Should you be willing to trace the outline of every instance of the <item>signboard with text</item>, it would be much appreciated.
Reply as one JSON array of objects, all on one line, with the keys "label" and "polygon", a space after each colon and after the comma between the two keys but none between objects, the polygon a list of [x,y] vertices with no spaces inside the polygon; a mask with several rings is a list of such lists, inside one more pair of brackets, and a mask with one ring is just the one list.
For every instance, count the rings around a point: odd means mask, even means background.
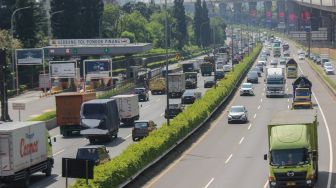
[{"label": "signboard with text", "polygon": [[74,78],[76,75],[76,61],[51,61],[49,62],[50,74],[52,78]]},{"label": "signboard with text", "polygon": [[43,63],[43,49],[41,48],[36,48],[32,49],[18,49],[16,50],[16,54],[17,64],[20,65],[42,65]]},{"label": "signboard with text", "polygon": [[110,59],[97,59],[95,60],[86,60],[84,61],[85,71],[86,77],[91,78],[102,78],[111,77],[112,75],[112,64]]},{"label": "signboard with text", "polygon": [[108,38],[104,39],[53,39],[49,41],[49,45],[52,46],[100,46],[115,45],[130,44],[130,40],[127,38]]}]

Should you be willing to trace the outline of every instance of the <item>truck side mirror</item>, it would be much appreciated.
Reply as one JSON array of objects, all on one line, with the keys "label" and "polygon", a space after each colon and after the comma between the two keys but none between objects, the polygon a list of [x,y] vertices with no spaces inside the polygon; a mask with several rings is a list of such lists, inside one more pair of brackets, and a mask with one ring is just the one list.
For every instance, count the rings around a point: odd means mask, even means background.
[{"label": "truck side mirror", "polygon": [[267,160],[267,154],[264,154],[264,160]]}]

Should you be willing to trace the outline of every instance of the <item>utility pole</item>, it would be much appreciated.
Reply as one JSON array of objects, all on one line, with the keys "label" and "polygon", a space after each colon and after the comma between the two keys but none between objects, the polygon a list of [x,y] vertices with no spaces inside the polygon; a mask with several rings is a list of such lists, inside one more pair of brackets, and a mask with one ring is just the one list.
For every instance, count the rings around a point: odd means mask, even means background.
[{"label": "utility pole", "polygon": [[0,121],[11,121],[11,120],[8,113],[8,106],[7,89],[7,81],[6,77],[7,77],[6,71],[7,73],[6,58],[6,49],[1,49],[0,47],[0,85],[1,111]]},{"label": "utility pole", "polygon": [[233,34],[234,30],[232,25],[231,27],[231,58],[232,70],[234,73],[234,61],[233,63],[234,57],[234,49],[233,38]]},{"label": "utility pole", "polygon": [[216,50],[215,46],[216,42],[215,44],[215,25],[213,28],[213,47],[214,45],[213,49],[213,53],[214,59],[213,57],[214,61],[214,83],[215,81],[214,87],[216,88],[217,83],[216,78],[216,52],[215,48]]},{"label": "utility pole", "polygon": [[[166,106],[167,113],[169,113],[169,90],[168,73],[169,72],[168,69],[169,65],[168,60],[168,15],[167,4],[167,0],[165,0],[165,41],[166,57],[166,88]],[[170,125],[170,121],[169,116],[168,114],[167,121],[167,125],[169,126]]]}]

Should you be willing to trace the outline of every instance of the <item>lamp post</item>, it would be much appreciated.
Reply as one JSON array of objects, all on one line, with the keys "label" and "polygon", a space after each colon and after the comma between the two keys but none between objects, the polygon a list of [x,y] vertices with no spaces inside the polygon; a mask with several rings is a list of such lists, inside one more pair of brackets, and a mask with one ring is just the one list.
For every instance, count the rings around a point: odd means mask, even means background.
[{"label": "lamp post", "polygon": [[[11,16],[11,32],[12,40],[10,44],[11,48],[12,56],[12,71],[15,72],[15,78],[13,75],[12,84],[12,88],[15,89],[16,89],[17,95],[19,94],[18,85],[18,73],[17,66],[15,62],[14,47],[13,48],[14,31],[14,17],[16,13],[22,10],[24,10],[32,7],[30,6],[26,6],[28,7],[17,8],[19,9],[14,10]],[[17,85],[15,88],[15,80]]]},{"label": "lamp post", "polygon": [[49,39],[53,38],[51,30],[51,20],[52,16],[55,16],[53,15],[58,14],[64,12],[64,10],[59,10],[61,11],[57,11],[50,13],[50,18],[47,20],[49,21],[48,26],[48,39],[51,40]]},{"label": "lamp post", "polygon": [[[168,15],[167,4],[167,0],[165,0],[165,42],[166,58],[166,89],[166,106],[167,111],[165,112],[169,113],[169,90],[168,73],[168,68],[169,64],[168,61]],[[170,124],[170,120],[168,115],[167,119],[167,123],[168,127]]]},{"label": "lamp post", "polygon": [[231,27],[231,58],[232,70],[234,73],[234,62],[233,64],[234,56],[234,49],[233,38],[233,34],[234,30],[232,25]]}]

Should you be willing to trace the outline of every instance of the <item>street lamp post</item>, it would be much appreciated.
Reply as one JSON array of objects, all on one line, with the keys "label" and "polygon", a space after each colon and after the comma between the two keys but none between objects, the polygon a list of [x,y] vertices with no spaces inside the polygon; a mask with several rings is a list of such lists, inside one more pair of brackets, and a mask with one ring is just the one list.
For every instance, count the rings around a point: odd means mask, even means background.
[{"label": "street lamp post", "polygon": [[49,24],[48,22],[48,39],[51,40],[49,39],[53,38],[51,30],[51,18],[56,14],[58,14],[64,12],[64,10],[59,10],[61,11],[57,11],[50,13],[50,16],[48,20]]},{"label": "street lamp post", "polygon": [[234,73],[234,61],[233,63],[234,57],[234,49],[233,38],[233,34],[234,30],[232,25],[231,27],[231,58],[232,70]]},{"label": "street lamp post", "polygon": [[15,88],[15,81],[16,79],[16,84],[18,84],[18,73],[17,66],[15,62],[14,47],[13,48],[14,31],[14,19],[15,14],[21,10],[27,9],[32,7],[30,6],[26,6],[28,7],[17,8],[19,9],[14,10],[11,16],[11,31],[12,41],[10,43],[12,55],[12,71],[15,72],[15,78],[13,74],[12,84],[12,88],[14,89],[16,88],[17,95],[19,94],[18,85]]},{"label": "street lamp post", "polygon": [[[166,88],[166,102],[167,108],[166,106],[167,111],[165,112],[169,113],[169,90],[168,73],[169,72],[168,69],[169,65],[168,60],[168,15],[167,4],[167,0],[165,0],[165,41],[166,57]],[[167,119],[167,123],[168,127],[170,124],[170,120],[168,115]]]}]

